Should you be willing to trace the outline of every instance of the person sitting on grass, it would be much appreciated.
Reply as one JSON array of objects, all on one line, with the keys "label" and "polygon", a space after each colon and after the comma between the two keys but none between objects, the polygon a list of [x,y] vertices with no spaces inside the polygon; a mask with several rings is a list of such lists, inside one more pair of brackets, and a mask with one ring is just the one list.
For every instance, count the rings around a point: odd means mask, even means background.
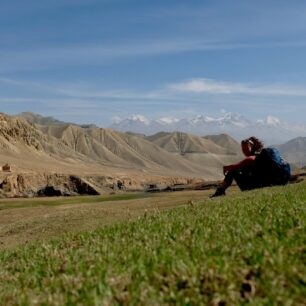
[{"label": "person sitting on grass", "polygon": [[210,197],[225,196],[225,191],[233,182],[235,180],[241,191],[270,186],[287,184],[291,176],[290,165],[282,159],[277,149],[273,148],[264,148],[263,143],[256,137],[253,136],[241,141],[241,147],[242,151],[246,158],[236,164],[229,165],[223,167],[223,172],[225,176],[222,182],[217,187],[216,192]]}]

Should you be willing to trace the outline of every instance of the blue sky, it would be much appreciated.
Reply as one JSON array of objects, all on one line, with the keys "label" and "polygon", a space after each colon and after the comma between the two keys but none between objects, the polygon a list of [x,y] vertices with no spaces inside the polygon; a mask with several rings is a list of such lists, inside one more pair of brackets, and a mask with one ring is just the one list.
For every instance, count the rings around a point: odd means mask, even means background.
[{"label": "blue sky", "polygon": [[60,0],[0,0],[0,111],[10,114],[30,111],[68,121],[83,123],[93,122],[101,126],[109,126],[113,117],[126,117],[135,114],[142,114],[152,119],[168,116],[180,118],[203,114],[218,116],[222,110],[238,112],[254,120],[273,115],[284,121],[306,123],[306,1],[218,0],[211,1],[179,0]]}]

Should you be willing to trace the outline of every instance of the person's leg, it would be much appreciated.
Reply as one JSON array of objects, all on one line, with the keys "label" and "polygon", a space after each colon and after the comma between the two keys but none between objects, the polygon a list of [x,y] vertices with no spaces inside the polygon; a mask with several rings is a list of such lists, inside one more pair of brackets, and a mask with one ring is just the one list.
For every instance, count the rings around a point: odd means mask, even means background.
[{"label": "person's leg", "polygon": [[244,168],[237,171],[234,176],[234,179],[236,182],[241,191],[249,190],[261,187],[262,183],[254,173],[253,169],[251,168]]},{"label": "person's leg", "polygon": [[222,182],[218,185],[214,194],[210,196],[212,197],[211,198],[225,195],[225,191],[232,183],[234,179],[236,171],[229,171],[225,176]]},{"label": "person's leg", "polygon": [[233,171],[229,171],[225,176],[224,179],[217,188],[215,192],[211,197],[215,197],[225,195],[225,191],[228,187],[232,185],[233,181],[235,180],[237,184],[241,191],[249,190],[254,189],[260,187],[260,185],[258,181],[254,175],[252,168],[244,168],[242,169],[238,169]]}]

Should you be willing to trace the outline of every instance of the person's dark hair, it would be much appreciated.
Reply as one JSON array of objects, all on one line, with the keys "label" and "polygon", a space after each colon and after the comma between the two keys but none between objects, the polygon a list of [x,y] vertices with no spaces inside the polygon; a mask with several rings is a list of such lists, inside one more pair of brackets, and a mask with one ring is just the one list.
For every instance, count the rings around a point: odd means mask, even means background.
[{"label": "person's dark hair", "polygon": [[248,138],[241,141],[241,144],[250,143],[252,146],[252,153],[254,154],[260,152],[264,146],[262,141],[257,138],[258,137],[252,136]]}]

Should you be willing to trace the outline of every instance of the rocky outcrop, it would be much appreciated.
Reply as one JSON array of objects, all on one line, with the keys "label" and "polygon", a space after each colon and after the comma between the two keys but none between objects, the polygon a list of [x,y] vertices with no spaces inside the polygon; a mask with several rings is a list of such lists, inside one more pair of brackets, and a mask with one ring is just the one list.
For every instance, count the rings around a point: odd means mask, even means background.
[{"label": "rocky outcrop", "polygon": [[147,191],[149,189],[153,186],[157,186],[162,189],[168,188],[169,187],[194,184],[201,182],[201,180],[195,179],[191,179],[180,177],[148,177],[140,179],[125,177],[95,176],[80,177],[73,175],[47,174],[2,174],[0,176],[0,197],[23,197],[66,196],[107,194],[117,192]]},{"label": "rocky outcrop", "polygon": [[97,195],[101,193],[101,190],[80,177],[71,175],[64,175],[50,174],[46,175],[34,174],[13,174],[0,177],[0,197],[25,197],[48,196],[62,196],[85,195]]},{"label": "rocky outcrop", "polygon": [[0,147],[6,149],[11,149],[12,151],[16,151],[15,144],[20,142],[39,151],[42,150],[41,142],[46,137],[41,133],[33,126],[22,120],[12,117],[8,117],[7,115],[0,113]]}]

